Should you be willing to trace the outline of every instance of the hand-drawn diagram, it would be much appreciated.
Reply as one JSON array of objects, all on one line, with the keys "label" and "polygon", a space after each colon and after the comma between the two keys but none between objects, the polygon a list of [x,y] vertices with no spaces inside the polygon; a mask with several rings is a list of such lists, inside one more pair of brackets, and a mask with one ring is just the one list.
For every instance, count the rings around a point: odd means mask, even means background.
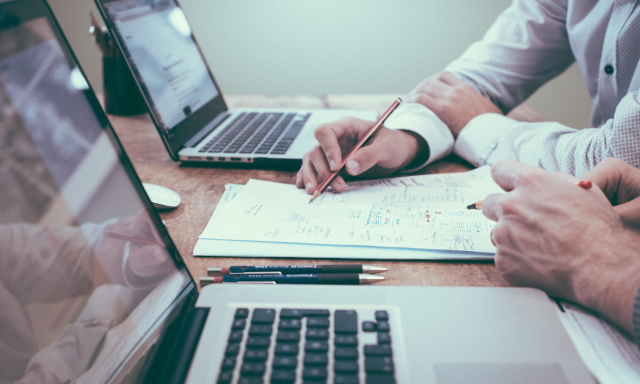
[{"label": "hand-drawn diagram", "polygon": [[326,193],[309,205],[309,195],[293,186],[261,181],[251,180],[227,207],[205,231],[201,237],[219,239],[319,244],[350,245],[456,250],[493,253],[495,249],[490,242],[489,235],[494,223],[484,217],[480,211],[465,210],[467,205],[500,190],[491,181],[471,178],[457,180],[446,175],[437,175],[438,180],[414,177],[350,183],[343,194]]}]

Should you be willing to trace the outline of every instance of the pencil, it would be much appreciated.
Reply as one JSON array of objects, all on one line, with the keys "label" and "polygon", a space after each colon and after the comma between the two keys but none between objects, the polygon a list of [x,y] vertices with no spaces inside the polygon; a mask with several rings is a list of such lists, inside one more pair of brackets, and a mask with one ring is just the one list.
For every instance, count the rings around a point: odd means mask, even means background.
[{"label": "pencil", "polygon": [[343,159],[343,160],[339,168],[326,177],[322,183],[317,188],[309,202],[310,203],[320,196],[337,176],[340,171],[344,168],[347,162],[354,153],[359,149],[380,129],[386,120],[391,114],[400,104],[402,101],[399,97],[380,117],[376,122],[365,134],[360,140]]},{"label": "pencil", "polygon": [[[584,181],[580,181],[574,182],[574,184],[586,190],[591,190],[592,186],[593,185],[591,181]],[[473,210],[473,209],[477,210],[481,210],[481,208],[483,200],[481,200],[477,202],[469,205],[467,207],[468,210]]]},{"label": "pencil", "polygon": [[150,245],[156,245],[161,247],[166,248],[165,246],[153,240],[136,236],[130,236],[109,231],[105,231],[105,236],[110,238],[122,240],[135,242]]}]

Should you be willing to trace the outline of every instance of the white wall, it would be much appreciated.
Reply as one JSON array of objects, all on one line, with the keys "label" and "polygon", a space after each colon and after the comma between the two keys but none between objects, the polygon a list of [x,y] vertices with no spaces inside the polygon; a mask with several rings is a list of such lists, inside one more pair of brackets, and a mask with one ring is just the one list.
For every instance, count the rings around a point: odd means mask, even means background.
[{"label": "white wall", "polygon": [[[389,93],[406,93],[423,78],[440,70],[450,61],[459,56],[470,43],[479,39],[500,12],[510,4],[509,0],[278,0],[181,0],[182,5],[191,23],[195,35],[224,94],[252,93],[273,95],[292,94]],[[591,103],[579,71],[575,66],[543,88],[528,102],[546,117],[577,128],[588,126]],[[94,87],[101,91],[100,57],[88,33],[88,11],[95,8],[91,0],[49,0]]]}]

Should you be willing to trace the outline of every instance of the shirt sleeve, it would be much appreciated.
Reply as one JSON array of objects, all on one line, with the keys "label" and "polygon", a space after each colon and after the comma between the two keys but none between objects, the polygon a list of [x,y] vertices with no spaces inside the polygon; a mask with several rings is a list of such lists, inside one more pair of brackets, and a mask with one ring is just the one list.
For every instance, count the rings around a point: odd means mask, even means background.
[{"label": "shirt sleeve", "polygon": [[567,9],[566,0],[514,0],[511,6],[500,15],[484,36],[482,40],[471,45],[462,56],[448,65],[445,69],[471,85],[480,93],[496,104],[505,114],[525,100],[542,85],[568,68],[575,60],[571,50],[566,27]]},{"label": "shirt sleeve", "polygon": [[425,166],[430,163],[442,158],[451,153],[454,145],[454,138],[448,127],[429,109],[421,104],[415,103],[402,104],[385,122],[385,127],[392,129],[397,129],[411,131],[419,135],[426,141],[429,148],[429,158],[422,164],[418,164],[414,167],[402,169],[401,173],[407,173],[415,171]]},{"label": "shirt sleeve", "polygon": [[552,122],[527,123],[517,121],[499,114],[483,114],[471,120],[460,133],[453,149],[456,154],[476,166],[492,164],[500,159],[508,158],[543,168],[551,172],[560,171],[578,176],[592,168],[605,158],[612,157],[622,160],[640,169],[640,104],[638,100],[638,92],[633,92],[626,95],[618,105],[613,118],[609,120],[600,128],[589,128],[578,130]]}]

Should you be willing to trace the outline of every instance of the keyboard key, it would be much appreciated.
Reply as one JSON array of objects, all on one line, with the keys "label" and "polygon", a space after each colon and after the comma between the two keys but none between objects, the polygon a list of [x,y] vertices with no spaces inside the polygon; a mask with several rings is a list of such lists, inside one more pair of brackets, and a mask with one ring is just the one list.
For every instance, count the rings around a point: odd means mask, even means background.
[{"label": "keyboard key", "polygon": [[238,343],[242,341],[243,336],[243,332],[241,331],[232,331],[230,334],[229,338],[229,342],[232,343]]},{"label": "keyboard key", "polygon": [[356,360],[358,357],[358,352],[357,348],[343,347],[336,347],[335,349],[334,356],[336,360]]},{"label": "keyboard key", "polygon": [[295,356],[276,356],[273,361],[273,367],[279,369],[294,369],[297,365],[297,357]]},{"label": "keyboard key", "polygon": [[236,362],[236,358],[234,357],[228,357],[224,359],[222,363],[221,370],[225,371],[228,370],[233,370],[235,367]]},{"label": "keyboard key", "polygon": [[240,348],[240,344],[237,343],[233,343],[228,345],[227,346],[225,353],[226,356],[234,356],[238,354]]},{"label": "keyboard key", "polygon": [[264,363],[260,363],[256,362],[246,363],[246,362],[242,364],[241,371],[241,375],[244,376],[254,376],[263,375],[265,371],[266,368]]},{"label": "keyboard key", "polygon": [[300,330],[301,328],[301,324],[300,320],[296,319],[292,319],[288,320],[280,320],[279,325],[279,329],[284,330]]},{"label": "keyboard key", "polygon": [[263,381],[261,377],[241,377],[238,382],[238,384],[263,384]]},{"label": "keyboard key", "polygon": [[244,319],[237,319],[233,321],[232,325],[232,329],[235,330],[240,330],[244,329],[246,324],[246,320]]},{"label": "keyboard key", "polygon": [[307,341],[305,347],[305,351],[308,352],[327,352],[328,350],[328,342],[326,341]]},{"label": "keyboard key", "polygon": [[383,374],[372,374],[374,375],[367,374],[366,381],[367,384],[395,384],[395,380],[393,375]]},{"label": "keyboard key", "polygon": [[267,359],[268,355],[268,351],[265,349],[257,349],[253,350],[249,349],[245,351],[244,358],[245,361],[264,361]]},{"label": "keyboard key", "polygon": [[388,321],[389,316],[387,311],[383,310],[377,310],[379,311],[375,311],[375,317],[377,321]]},{"label": "keyboard key", "polygon": [[337,374],[335,377],[334,384],[359,384],[359,379],[357,375],[353,375]]},{"label": "keyboard key", "polygon": [[246,346],[247,348],[254,349],[266,349],[269,347],[270,343],[270,339],[269,337],[257,336],[250,336],[247,341]]},{"label": "keyboard key", "polygon": [[249,332],[250,335],[271,335],[272,331],[272,325],[251,325]]},{"label": "keyboard key", "polygon": [[365,356],[391,356],[392,354],[392,350],[390,346],[391,345],[386,344],[384,345],[364,345],[364,352]]},{"label": "keyboard key", "polygon": [[241,318],[245,319],[248,317],[249,311],[247,308],[237,308],[235,314],[235,318],[237,319]]},{"label": "keyboard key", "polygon": [[388,322],[386,321],[378,321],[377,325],[376,323],[376,328],[378,332],[388,332],[390,331],[390,327]]},{"label": "keyboard key", "polygon": [[394,371],[393,362],[391,357],[367,357],[365,360],[365,371],[368,373],[391,373]]},{"label": "keyboard key", "polygon": [[391,342],[391,337],[389,333],[384,332],[380,332],[377,334],[377,338],[378,344],[390,344]]},{"label": "keyboard key", "polygon": [[297,355],[298,353],[298,344],[288,343],[277,343],[275,349],[275,354],[278,355]]},{"label": "keyboard key", "polygon": [[334,314],[335,324],[335,334],[344,333],[357,333],[358,326],[357,321],[357,315],[356,311],[350,310],[336,310]]},{"label": "keyboard key", "polygon": [[253,313],[252,322],[252,324],[259,323],[267,324],[271,324],[274,322],[275,316],[275,310],[273,309],[255,309]]},{"label": "keyboard key", "polygon": [[294,383],[295,381],[295,370],[288,370],[274,369],[271,376],[271,383]]},{"label": "keyboard key", "polygon": [[365,332],[375,332],[376,330],[376,325],[374,322],[368,321],[364,321],[362,324],[362,330]]},{"label": "keyboard key", "polygon": [[307,327],[310,328],[328,328],[330,324],[330,322],[328,317],[309,317],[307,320]]},{"label": "keyboard key", "polygon": [[219,376],[217,384],[226,384],[231,383],[231,382],[233,378],[233,371],[222,371]]},{"label": "keyboard key", "polygon": [[305,367],[303,370],[303,379],[307,379],[326,380],[327,376],[327,369],[324,367]]},{"label": "keyboard key", "polygon": [[337,346],[357,346],[357,336],[353,335],[337,335],[334,340],[334,344]]},{"label": "keyboard key", "polygon": [[328,317],[330,314],[329,310],[305,309],[282,309],[280,315],[281,319],[288,318],[301,318],[307,316],[321,316]]},{"label": "keyboard key", "polygon": [[337,373],[356,373],[357,375],[358,370],[358,366],[357,361],[345,360],[336,360],[334,366],[334,371]]},{"label": "keyboard key", "polygon": [[279,331],[277,337],[277,341],[280,342],[298,342],[300,339],[300,333],[295,331]]},{"label": "keyboard key", "polygon": [[327,340],[329,337],[329,333],[327,329],[308,329],[306,333],[306,338],[308,339],[312,339]]},{"label": "keyboard key", "polygon": [[328,363],[328,358],[327,354],[317,353],[306,353],[304,357],[304,364],[305,366],[310,365],[319,365],[326,366]]}]

